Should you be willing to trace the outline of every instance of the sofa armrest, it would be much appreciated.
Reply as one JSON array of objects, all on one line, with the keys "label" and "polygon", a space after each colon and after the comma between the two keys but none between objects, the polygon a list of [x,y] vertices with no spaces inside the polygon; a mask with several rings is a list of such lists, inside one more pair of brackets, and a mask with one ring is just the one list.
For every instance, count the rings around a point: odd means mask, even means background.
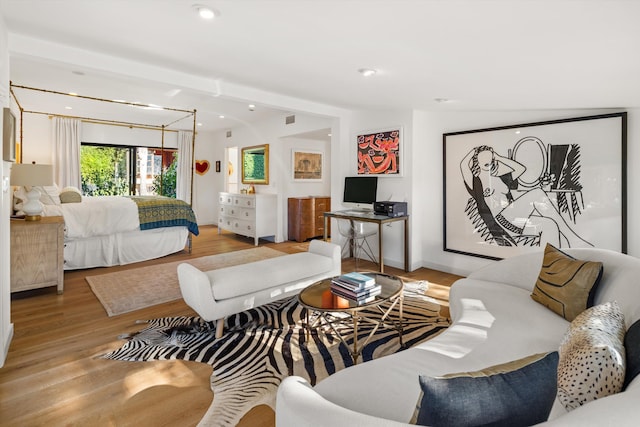
[{"label": "sofa armrest", "polygon": [[333,269],[331,273],[332,276],[336,276],[341,274],[341,249],[339,245],[321,240],[311,240],[310,242],[308,252],[314,253],[328,257],[332,259]]},{"label": "sofa armrest", "polygon": [[283,380],[278,389],[276,403],[276,427],[340,427],[345,426],[390,427],[409,426],[406,424],[375,417],[353,411],[330,402],[317,393],[304,378],[297,376],[290,376]]},{"label": "sofa armrest", "polygon": [[177,268],[177,274],[182,296],[186,303],[203,319],[207,321],[218,320],[214,317],[215,309],[215,300],[213,296],[212,287],[209,278],[204,272],[189,264],[185,263],[180,263]]}]

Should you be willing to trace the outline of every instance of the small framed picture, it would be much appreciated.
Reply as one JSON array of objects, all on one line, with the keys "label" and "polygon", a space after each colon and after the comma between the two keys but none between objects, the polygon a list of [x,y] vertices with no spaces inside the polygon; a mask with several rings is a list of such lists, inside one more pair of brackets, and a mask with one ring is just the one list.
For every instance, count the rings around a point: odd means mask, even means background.
[{"label": "small framed picture", "polygon": [[15,117],[9,108],[3,108],[3,161],[14,162],[16,161],[16,146],[17,142],[16,127],[16,121]]},{"label": "small framed picture", "polygon": [[221,161],[219,160],[215,162],[215,171],[219,173],[220,171],[221,173]]},{"label": "small framed picture", "polygon": [[292,152],[292,175],[294,181],[317,182],[322,181],[323,167],[323,153],[318,151],[299,151],[295,149]]}]

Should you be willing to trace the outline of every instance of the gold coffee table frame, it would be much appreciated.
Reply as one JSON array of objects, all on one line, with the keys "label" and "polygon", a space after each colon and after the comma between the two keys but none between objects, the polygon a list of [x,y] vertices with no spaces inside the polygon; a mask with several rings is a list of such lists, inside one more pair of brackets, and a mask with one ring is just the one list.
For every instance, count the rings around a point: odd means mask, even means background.
[{"label": "gold coffee table frame", "polygon": [[[382,286],[381,293],[376,296],[374,301],[359,305],[355,302],[341,297],[331,292],[331,278],[314,283],[301,291],[298,296],[299,303],[306,308],[305,324],[308,341],[312,329],[319,329],[327,324],[348,348],[349,346],[345,339],[337,329],[335,325],[344,323],[351,320],[353,327],[353,346],[350,352],[355,365],[363,350],[380,326],[396,329],[398,333],[400,346],[403,346],[403,292],[404,284],[401,278],[383,273],[371,272],[364,273],[375,278],[376,282]],[[374,327],[360,346],[358,342],[358,325],[363,322],[373,323]],[[399,322],[391,321],[389,316],[395,306],[399,306]],[[362,313],[366,309],[378,309],[381,317],[371,317]],[[383,309],[380,305],[390,301],[389,308]],[[316,314],[316,318],[310,323],[310,316],[312,312]]]}]

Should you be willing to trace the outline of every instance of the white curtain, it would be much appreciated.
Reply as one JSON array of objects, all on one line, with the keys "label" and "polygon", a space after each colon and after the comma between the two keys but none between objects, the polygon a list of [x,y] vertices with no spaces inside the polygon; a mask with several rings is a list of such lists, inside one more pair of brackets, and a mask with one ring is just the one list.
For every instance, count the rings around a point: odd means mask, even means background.
[{"label": "white curtain", "polygon": [[184,201],[190,204],[191,190],[191,181],[193,164],[192,159],[193,154],[192,143],[193,133],[189,131],[178,131],[178,162],[177,167],[176,198]]},{"label": "white curtain", "polygon": [[81,133],[81,121],[77,119],[73,119],[58,117],[54,117],[53,139],[54,143],[54,157],[53,161],[56,183],[60,189],[71,185],[81,190],[80,157]]}]

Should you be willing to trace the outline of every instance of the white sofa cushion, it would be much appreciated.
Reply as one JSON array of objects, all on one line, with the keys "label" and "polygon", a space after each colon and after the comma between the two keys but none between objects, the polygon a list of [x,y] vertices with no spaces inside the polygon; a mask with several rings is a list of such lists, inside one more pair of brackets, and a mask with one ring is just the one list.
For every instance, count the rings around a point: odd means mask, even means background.
[{"label": "white sofa cushion", "polygon": [[309,252],[304,252],[253,262],[248,269],[246,265],[239,265],[206,272],[212,286],[214,299],[223,300],[249,294],[284,283],[295,282],[303,278],[311,277],[332,270],[332,259],[328,257]]}]

